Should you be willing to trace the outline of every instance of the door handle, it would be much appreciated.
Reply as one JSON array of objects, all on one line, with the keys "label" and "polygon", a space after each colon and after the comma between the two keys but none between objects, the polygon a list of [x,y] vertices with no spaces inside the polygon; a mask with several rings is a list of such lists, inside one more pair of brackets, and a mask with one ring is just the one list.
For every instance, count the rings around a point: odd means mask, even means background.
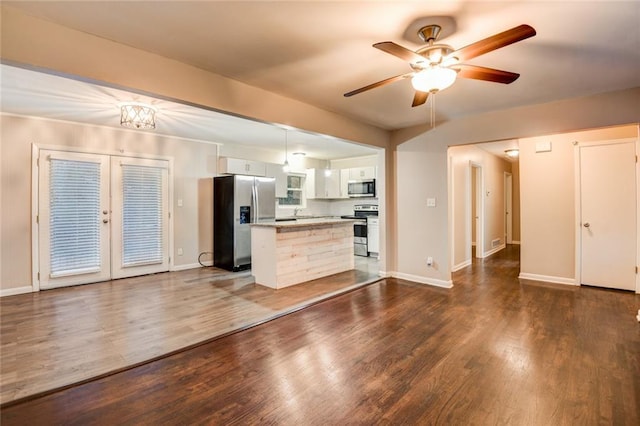
[{"label": "door handle", "polygon": [[585,228],[589,228],[590,227],[590,223],[586,222],[588,223],[584,223],[583,225]]}]

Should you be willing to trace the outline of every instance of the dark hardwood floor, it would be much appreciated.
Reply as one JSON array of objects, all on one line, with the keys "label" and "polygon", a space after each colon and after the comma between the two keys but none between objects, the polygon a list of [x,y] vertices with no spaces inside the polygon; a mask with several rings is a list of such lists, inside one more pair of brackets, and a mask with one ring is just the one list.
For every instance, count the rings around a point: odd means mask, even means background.
[{"label": "dark hardwood floor", "polygon": [[0,406],[47,393],[121,371],[269,320],[378,279],[378,262],[370,258],[357,258],[357,269],[277,290],[255,284],[250,271],[232,273],[216,268],[200,268],[142,276],[5,297],[0,298]]},{"label": "dark hardwood floor", "polygon": [[640,424],[640,326],[634,316],[640,307],[640,296],[618,291],[553,285],[518,280],[518,246],[512,246],[455,274],[453,290],[441,289],[390,278],[255,327],[132,369],[1,410],[1,425],[33,424],[470,424],[549,425]]}]

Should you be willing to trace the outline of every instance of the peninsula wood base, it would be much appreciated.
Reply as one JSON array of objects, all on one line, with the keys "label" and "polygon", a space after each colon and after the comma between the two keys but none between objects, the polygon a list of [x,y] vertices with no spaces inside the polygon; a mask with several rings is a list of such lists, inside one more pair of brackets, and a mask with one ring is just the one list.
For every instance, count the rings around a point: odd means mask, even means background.
[{"label": "peninsula wood base", "polygon": [[330,275],[354,269],[353,221],[332,221],[328,223],[313,223],[305,226],[300,224],[293,226],[252,226],[252,271],[256,283],[275,289],[283,288]]}]

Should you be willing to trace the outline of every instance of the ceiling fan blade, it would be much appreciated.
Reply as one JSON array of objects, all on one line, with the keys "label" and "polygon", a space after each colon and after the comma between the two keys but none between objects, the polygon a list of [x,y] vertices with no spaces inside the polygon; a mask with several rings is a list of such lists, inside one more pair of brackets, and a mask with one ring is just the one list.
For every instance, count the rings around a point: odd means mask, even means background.
[{"label": "ceiling fan blade", "polygon": [[372,45],[374,47],[399,58],[411,63],[415,63],[422,62],[426,61],[426,58],[412,51],[393,42],[389,41],[381,42]]},{"label": "ceiling fan blade", "polygon": [[516,27],[463,47],[455,51],[449,55],[457,58],[462,62],[492,51],[520,41],[536,35],[535,29],[528,25],[521,25]]},{"label": "ceiling fan blade", "polygon": [[429,94],[428,92],[416,91],[414,97],[412,104],[412,107],[415,107],[424,104],[427,100]]},{"label": "ceiling fan blade", "polygon": [[459,70],[458,77],[472,79],[482,80],[506,84],[510,84],[519,78],[520,74],[496,69],[477,66],[464,64],[462,64],[452,68]]},{"label": "ceiling fan blade", "polygon": [[413,76],[414,72],[403,74],[388,78],[384,80],[379,81],[349,92],[344,94],[344,97],[349,97],[381,86],[392,83],[399,80]]}]

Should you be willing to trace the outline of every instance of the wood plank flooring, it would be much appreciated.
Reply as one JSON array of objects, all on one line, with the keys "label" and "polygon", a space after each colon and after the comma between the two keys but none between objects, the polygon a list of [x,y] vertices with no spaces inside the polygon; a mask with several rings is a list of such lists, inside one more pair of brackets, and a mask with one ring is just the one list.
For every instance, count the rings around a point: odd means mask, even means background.
[{"label": "wood plank flooring", "polygon": [[640,425],[640,328],[635,316],[640,305],[640,296],[624,292],[584,287],[559,286],[518,280],[518,249],[511,247],[454,275],[454,289],[446,290],[393,279],[383,280],[261,325],[167,357],[148,364],[37,399],[7,407],[0,413],[3,426],[29,424],[266,424],[291,425],[357,424],[592,425],[599,424]]},{"label": "wood plank flooring", "polygon": [[250,272],[232,273],[215,268],[204,268],[152,275],[0,298],[0,403],[4,404],[37,394],[81,382],[135,365],[269,319],[362,284],[377,279],[377,262],[367,258],[357,258],[358,269],[284,289],[275,290],[254,284]]}]

